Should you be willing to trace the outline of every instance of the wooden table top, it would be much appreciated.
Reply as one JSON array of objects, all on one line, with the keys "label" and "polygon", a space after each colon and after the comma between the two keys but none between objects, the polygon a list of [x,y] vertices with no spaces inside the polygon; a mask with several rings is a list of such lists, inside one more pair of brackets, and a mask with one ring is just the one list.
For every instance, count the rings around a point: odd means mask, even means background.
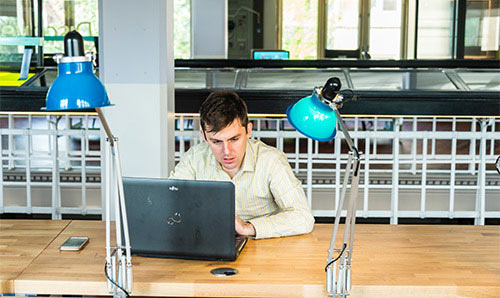
[{"label": "wooden table top", "polygon": [[0,219],[0,293],[14,293],[14,288],[13,281],[50,243],[71,221],[34,220],[6,220]]},{"label": "wooden table top", "polygon": [[[352,297],[500,297],[500,226],[455,226],[365,225],[357,224],[356,228],[352,270]],[[237,260],[232,262],[183,260],[133,257],[133,295],[155,296],[264,297],[326,297],[324,268],[333,225],[317,224],[312,234],[274,239],[250,240]],[[104,274],[105,256],[105,223],[98,221],[72,221],[65,229],[14,281],[16,293],[100,295],[108,295]],[[70,236],[89,236],[90,243],[80,252],[59,252],[58,247]],[[228,277],[214,277],[209,271],[218,267],[231,267],[239,270],[239,274]]]}]

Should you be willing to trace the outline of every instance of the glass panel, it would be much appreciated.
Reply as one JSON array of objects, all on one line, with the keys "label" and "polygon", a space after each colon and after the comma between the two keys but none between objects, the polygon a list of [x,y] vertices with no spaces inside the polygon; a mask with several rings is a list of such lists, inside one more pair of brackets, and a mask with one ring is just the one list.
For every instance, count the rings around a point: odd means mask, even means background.
[{"label": "glass panel", "polygon": [[236,73],[232,70],[228,71],[224,70],[226,71],[213,71],[211,75],[212,75],[212,84],[213,88],[233,88],[234,86]]},{"label": "glass panel", "polygon": [[370,15],[370,42],[369,53],[371,58],[380,59],[400,59],[401,9],[401,5],[402,1],[392,0],[372,0],[371,4],[372,4]]},{"label": "glass panel", "polygon": [[21,62],[25,46],[36,46],[40,45],[40,40],[37,38],[32,38],[36,36],[36,29],[37,20],[35,14],[37,10],[36,2],[11,0],[0,0],[0,62],[14,62],[19,63]]},{"label": "glass panel", "polygon": [[290,52],[291,59],[316,59],[317,55],[317,20],[318,0],[287,0],[282,2],[283,4],[283,26],[282,49]]},{"label": "glass panel", "polygon": [[191,57],[190,46],[191,16],[190,5],[190,0],[175,0],[174,3],[174,58],[179,59],[188,59]]},{"label": "glass panel", "polygon": [[328,0],[328,6],[327,19],[328,23],[327,28],[327,49],[344,50],[354,50],[358,49],[358,30],[359,12],[358,1],[346,0]]},{"label": "glass panel", "polygon": [[472,90],[476,90],[478,91],[482,90],[489,91],[500,91],[500,72],[496,71],[467,71],[456,71],[462,79]]},{"label": "glass panel", "polygon": [[57,77],[57,70],[56,68],[46,69],[45,73],[40,76],[31,83],[30,83],[29,87],[50,87],[54,81]]},{"label": "glass panel", "polygon": [[500,16],[500,1],[475,0],[473,1],[467,1],[466,8],[465,33],[465,58],[487,58],[494,59],[499,58]]},{"label": "glass panel", "polygon": [[439,1],[431,0],[419,0],[417,40],[417,58],[421,59],[424,58],[452,58],[452,53],[453,20],[454,0],[443,0]]},{"label": "glass panel", "polygon": [[247,85],[241,89],[271,89],[294,90],[313,90],[314,87],[319,86],[323,86],[329,78],[338,76],[346,89],[347,85],[346,80],[343,72],[339,70],[321,71],[296,70],[292,71],[282,70],[274,70],[272,71],[253,71],[248,73]]},{"label": "glass panel", "polygon": [[196,89],[202,89],[206,88],[206,72],[203,70],[175,69],[175,88]]},{"label": "glass panel", "polygon": [[457,89],[449,80],[444,73],[437,71],[363,71],[351,71],[350,74],[355,90],[380,90],[389,91],[412,90],[419,90],[452,91]]},{"label": "glass panel", "polygon": [[98,35],[98,0],[74,0],[70,1],[50,0],[43,0],[43,4],[44,44],[44,53],[61,53],[64,51],[63,44],[64,35],[71,30],[77,30],[84,38],[84,44],[85,52],[96,52],[94,37]]},{"label": "glass panel", "polygon": [[232,70],[203,70],[181,69],[175,69],[175,88],[195,89],[216,88],[232,88],[234,87],[236,71]]}]

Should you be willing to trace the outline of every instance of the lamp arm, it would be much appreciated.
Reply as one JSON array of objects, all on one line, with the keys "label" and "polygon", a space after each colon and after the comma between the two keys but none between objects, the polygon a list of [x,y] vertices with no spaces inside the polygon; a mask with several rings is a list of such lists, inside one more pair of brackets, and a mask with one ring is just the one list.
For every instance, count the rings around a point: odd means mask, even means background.
[{"label": "lamp arm", "polygon": [[355,157],[358,158],[359,158],[359,153],[350,135],[343,119],[337,108],[336,109],[335,104],[330,105],[330,106],[335,112],[339,123],[343,132],[350,151],[352,151],[355,153]]},{"label": "lamp arm", "polygon": [[[343,119],[337,108],[331,106],[334,110],[338,119],[347,143],[350,151],[353,152],[355,161],[359,161],[360,160],[360,156],[359,152],[352,139],[350,135]],[[359,163],[355,163],[354,173],[353,174],[357,177],[360,163],[358,162]]]},{"label": "lamp arm", "polygon": [[[337,108],[334,102],[328,105],[334,110],[350,151],[342,188],[342,193],[337,209],[327,262],[325,269],[327,274],[327,292],[335,297],[344,297],[349,295],[351,286],[351,264],[353,249],[354,230],[356,217],[356,206],[358,194],[358,188],[360,161],[360,155]],[[352,178],[349,198],[342,243],[342,249],[338,250],[334,249],[336,237],[340,222],[341,212],[345,197],[349,175]],[[338,257],[333,258],[333,251],[339,251]]]},{"label": "lamp arm", "polygon": [[[106,164],[107,168],[106,179],[106,273],[110,272],[113,280],[113,282],[108,283],[108,290],[112,291],[116,294],[118,289],[131,291],[133,282],[132,271],[132,263],[130,243],[127,215],[124,194],[123,180],[120,155],[118,145],[118,140],[114,137],[108,124],[100,108],[95,108],[107,136],[107,141],[109,145],[106,155]],[[114,188],[114,201],[116,228],[116,256],[118,265],[115,261],[115,257],[111,253],[110,228],[110,203],[111,199],[110,188]],[[123,227],[124,244],[123,246],[121,230]]]},{"label": "lamp arm", "polygon": [[111,147],[113,147],[115,142],[115,138],[112,133],[110,128],[102,112],[101,108],[97,107],[95,109],[97,113],[102,125],[104,129],[108,139]]}]

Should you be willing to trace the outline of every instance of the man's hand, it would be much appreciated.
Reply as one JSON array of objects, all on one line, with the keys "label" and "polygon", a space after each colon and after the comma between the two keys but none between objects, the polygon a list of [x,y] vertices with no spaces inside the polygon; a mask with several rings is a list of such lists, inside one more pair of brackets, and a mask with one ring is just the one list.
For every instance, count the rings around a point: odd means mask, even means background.
[{"label": "man's hand", "polygon": [[255,236],[256,234],[255,228],[254,227],[251,223],[247,222],[245,222],[237,217],[235,217],[235,231],[238,235],[247,236]]}]

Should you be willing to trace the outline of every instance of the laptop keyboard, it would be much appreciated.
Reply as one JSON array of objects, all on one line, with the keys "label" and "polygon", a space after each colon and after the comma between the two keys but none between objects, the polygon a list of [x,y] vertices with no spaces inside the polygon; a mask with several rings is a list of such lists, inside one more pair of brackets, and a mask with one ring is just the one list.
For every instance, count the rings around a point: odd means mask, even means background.
[{"label": "laptop keyboard", "polygon": [[241,252],[241,251],[245,245],[248,239],[247,237],[239,235],[238,234],[235,238],[235,250],[237,253]]}]

